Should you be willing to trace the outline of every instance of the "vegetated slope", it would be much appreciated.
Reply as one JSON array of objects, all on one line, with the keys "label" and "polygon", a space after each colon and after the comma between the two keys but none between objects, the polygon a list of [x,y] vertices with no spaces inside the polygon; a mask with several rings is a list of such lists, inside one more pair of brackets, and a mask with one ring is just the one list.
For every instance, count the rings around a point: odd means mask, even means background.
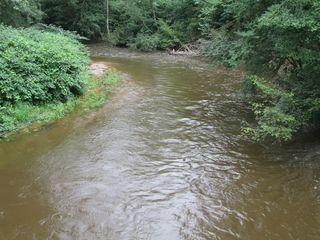
[{"label": "vegetated slope", "polygon": [[[253,139],[258,141],[266,139],[281,141],[291,140],[302,129],[320,128],[320,120],[320,1],[314,0],[277,0],[267,1],[245,0],[241,1],[235,0],[112,0],[33,0],[20,2],[3,0],[0,10],[0,22],[16,26],[35,23],[41,21],[75,31],[93,40],[104,40],[112,44],[147,51],[170,49],[177,49],[187,43],[201,42],[201,48],[203,55],[218,61],[231,67],[243,66],[248,74],[244,79],[244,91],[248,105],[252,108],[256,118],[256,123],[243,126],[244,132]],[[16,22],[11,16],[16,16]]]},{"label": "vegetated slope", "polygon": [[1,110],[0,119],[0,132],[14,130],[19,124],[27,122],[31,114],[32,106],[42,106],[50,104],[54,104],[65,103],[77,97],[83,93],[86,85],[87,72],[87,68],[89,61],[88,54],[82,45],[76,40],[59,33],[46,32],[34,29],[16,29],[0,25],[0,106]]}]

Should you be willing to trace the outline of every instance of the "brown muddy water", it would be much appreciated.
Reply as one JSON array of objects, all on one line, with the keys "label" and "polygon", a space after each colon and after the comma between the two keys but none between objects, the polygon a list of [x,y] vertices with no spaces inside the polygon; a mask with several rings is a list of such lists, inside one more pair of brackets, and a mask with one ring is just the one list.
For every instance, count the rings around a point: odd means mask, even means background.
[{"label": "brown muddy water", "polygon": [[241,102],[237,93],[240,83],[239,72],[215,67],[196,59],[168,56],[164,54],[145,54],[131,53],[125,50],[108,49],[101,45],[93,45],[91,49],[94,60],[105,61],[127,75],[128,79],[116,90],[105,107],[88,115],[67,118],[31,136],[24,136],[13,142],[0,145],[0,239],[34,240],[38,239],[115,240],[147,239],[164,240],[217,240],[264,240],[320,240],[320,148],[318,136],[306,136],[285,146],[266,146],[252,143],[240,138],[241,122],[249,119],[250,115]]}]

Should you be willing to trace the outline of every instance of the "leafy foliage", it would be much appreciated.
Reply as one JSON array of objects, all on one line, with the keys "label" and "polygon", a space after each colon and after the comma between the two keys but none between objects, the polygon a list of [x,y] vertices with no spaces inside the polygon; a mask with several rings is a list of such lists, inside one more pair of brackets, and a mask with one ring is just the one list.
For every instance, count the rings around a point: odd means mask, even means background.
[{"label": "leafy foliage", "polygon": [[148,52],[149,51],[154,51],[158,49],[160,44],[160,39],[158,34],[149,35],[139,34],[138,34],[133,43],[129,44],[129,47],[133,49],[138,49],[142,51]]},{"label": "leafy foliage", "polygon": [[42,17],[42,13],[39,7],[40,5],[40,1],[38,0],[22,0],[18,1],[8,0],[0,0],[0,23],[17,27],[18,26],[27,26],[36,23],[40,21]]},{"label": "leafy foliage", "polygon": [[221,61],[230,66],[245,66],[248,74],[244,83],[245,95],[255,114],[258,123],[254,126],[246,126],[243,131],[256,140],[270,138],[282,141],[290,140],[301,128],[310,127],[318,127],[320,123],[320,87],[320,47],[319,43],[320,29],[320,2],[313,0],[277,0],[265,1],[245,0],[241,1],[231,0],[209,0],[207,1],[197,1],[197,7],[200,14],[199,28],[204,39],[202,47],[203,54],[211,58]]},{"label": "leafy foliage", "polygon": [[81,35],[93,39],[97,39],[102,37],[102,33],[106,31],[106,23],[104,6],[105,6],[104,0],[62,0],[41,0],[42,4],[41,7],[45,14],[44,22],[47,24],[53,24],[55,25],[71,31],[75,31]]},{"label": "leafy foliage", "polygon": [[115,45],[122,46],[131,47],[145,51],[178,47],[182,44],[198,38],[200,31],[198,30],[196,1],[190,0],[109,0],[110,17],[110,34],[107,33],[107,23],[106,0],[86,0],[82,1],[78,0],[43,0],[42,8],[46,14],[45,22],[48,24],[53,24],[78,33],[91,39],[104,39]]},{"label": "leafy foliage", "polygon": [[84,112],[88,111],[94,108],[101,107],[105,102],[111,90],[120,80],[120,75],[114,71],[97,78],[92,78],[92,76],[87,75],[85,79],[86,83],[86,89],[84,95],[80,98],[75,98],[64,103],[49,103],[42,105],[33,105],[29,103],[19,103],[13,106],[4,107],[0,107],[1,112],[0,117],[0,141],[3,136],[9,137],[12,132],[28,126],[31,123],[38,122],[42,124],[51,122],[75,111]]},{"label": "leafy foliage", "polygon": [[53,102],[64,102],[82,93],[85,84],[83,76],[87,68],[88,58],[87,54],[83,47],[75,40],[56,33],[46,32],[33,29],[14,29],[10,27],[5,27],[0,25],[0,102],[0,106],[15,104],[20,102],[34,104],[39,104]]},{"label": "leafy foliage", "polygon": [[[245,126],[244,132],[250,135],[253,139],[258,140],[269,138],[285,141],[290,140],[301,128],[320,127],[320,1],[316,0],[203,0],[67,0],[24,0],[18,1],[0,0],[0,22],[15,26],[27,26],[40,21],[43,16],[46,24],[52,24],[78,33],[92,40],[106,40],[111,44],[138,49],[144,51],[163,50],[169,48],[178,48],[187,43],[202,39],[202,51],[205,56],[218,60],[229,66],[243,66],[248,74],[244,82],[245,95],[257,119],[256,125]],[[41,101],[41,89],[34,87],[33,95],[28,97],[34,101]],[[17,82],[29,74],[24,70],[25,75],[10,76],[10,80]],[[18,97],[1,97],[7,102],[20,100],[21,89]],[[27,56],[19,52],[12,55],[17,57],[13,59],[19,63],[18,55],[28,60]],[[22,67],[31,71],[31,65]],[[76,86],[76,92],[82,87]],[[68,98],[67,94],[60,99]],[[44,15],[39,9],[40,4]],[[11,64],[11,70],[15,64]],[[22,47],[19,51],[23,52]]]}]

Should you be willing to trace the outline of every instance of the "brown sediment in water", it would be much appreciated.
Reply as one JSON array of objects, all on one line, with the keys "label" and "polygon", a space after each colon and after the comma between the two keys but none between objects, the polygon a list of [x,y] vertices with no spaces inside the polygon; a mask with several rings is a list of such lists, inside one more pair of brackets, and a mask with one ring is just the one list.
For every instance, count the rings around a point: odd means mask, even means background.
[{"label": "brown sediment in water", "polygon": [[239,137],[242,120],[247,120],[248,114],[237,95],[241,82],[238,71],[215,67],[204,62],[176,56],[134,53],[119,49],[108,49],[102,46],[92,46],[92,52],[96,52],[100,58],[95,60],[110,62],[119,71],[130,75],[130,82],[123,84],[104,107],[87,115],[62,119],[59,123],[32,136],[23,138],[0,146],[0,239],[75,239],[120,240],[124,239],[183,240],[191,239],[204,240],[220,239],[227,240],[241,239],[248,240],[265,239],[272,240],[319,239],[320,210],[319,165],[320,152],[318,136],[306,138],[286,146],[262,146],[245,141]]}]

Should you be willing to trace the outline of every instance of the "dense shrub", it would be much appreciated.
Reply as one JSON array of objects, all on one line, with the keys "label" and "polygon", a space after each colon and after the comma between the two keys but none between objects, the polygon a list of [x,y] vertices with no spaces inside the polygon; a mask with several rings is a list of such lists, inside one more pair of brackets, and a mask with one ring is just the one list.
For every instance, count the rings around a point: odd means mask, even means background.
[{"label": "dense shrub", "polygon": [[159,47],[161,50],[181,46],[182,43],[181,40],[183,38],[181,32],[176,31],[174,28],[164,21],[160,19],[159,24],[159,34],[158,32],[159,38]]},{"label": "dense shrub", "polygon": [[42,11],[40,9],[40,0],[19,0],[21,1],[13,0],[0,0],[0,23],[4,23],[4,24],[16,27],[23,26],[27,26],[40,22],[41,19],[43,15]]},{"label": "dense shrub", "polygon": [[[195,40],[200,36],[198,21],[197,1],[193,0],[90,0],[42,0],[42,4],[41,8],[45,14],[44,20],[46,24],[53,24],[78,33],[93,40],[102,39],[106,40],[110,43],[119,46],[134,47],[143,51],[157,49],[162,49],[178,47],[182,44]],[[107,17],[109,21],[110,33],[107,32]],[[107,14],[106,7],[107,1],[109,4],[109,14]],[[141,43],[145,43],[149,46],[144,47]]]},{"label": "dense shrub", "polygon": [[44,103],[57,102],[64,102],[82,93],[85,84],[83,76],[87,68],[88,60],[88,56],[85,50],[80,43],[76,40],[58,33],[40,31],[35,29],[15,29],[0,25],[0,106],[13,105],[21,102],[35,105]]},{"label": "dense shrub", "polygon": [[[20,1],[0,0],[0,21],[8,25],[18,26],[36,23],[44,16],[45,23],[63,27],[93,40],[104,39],[115,45],[149,51],[158,49],[177,48],[201,38],[203,54],[231,66],[241,65],[246,71],[248,75],[245,81],[246,98],[256,117],[256,124],[245,127],[244,131],[256,140],[271,138],[279,140],[290,140],[297,132],[305,127],[320,127],[320,37],[320,0],[213,0],[57,0],[36,0]],[[17,38],[21,48],[15,53],[7,53],[15,56],[14,61],[8,61],[6,55],[0,59],[10,66],[6,73],[2,64],[0,72],[3,79],[13,79],[11,86],[18,87],[18,95],[14,95],[13,90],[8,88],[0,100],[7,102],[28,101],[33,102],[54,100],[63,101],[73,94],[77,94],[82,86],[75,84],[56,94],[52,94],[53,89],[49,90],[48,99],[43,97],[48,89],[37,88],[37,84],[31,89],[23,85],[22,79],[27,76],[28,81],[35,82],[44,77],[38,76],[30,72],[38,70],[33,67],[19,64],[24,61],[19,58],[32,59],[37,55],[37,51],[24,54],[24,45],[35,41],[36,37],[31,36],[30,40]],[[4,46],[8,41],[5,35],[15,37],[11,34],[2,34],[0,46]],[[53,44],[53,49],[57,49],[57,44]],[[28,62],[33,63],[33,59]]]},{"label": "dense shrub", "polygon": [[290,140],[300,130],[305,127],[318,127],[320,123],[320,47],[319,43],[320,29],[320,1],[310,0],[287,0],[255,1],[251,0],[237,1],[211,0],[203,4],[207,6],[202,11],[202,21],[207,23],[204,28],[211,26],[212,30],[208,32],[209,39],[204,48],[204,52],[208,56],[220,59],[229,65],[245,65],[248,75],[245,80],[245,94],[255,114],[257,123],[244,128],[244,132],[250,135],[253,139],[258,140],[271,138],[282,141]]},{"label": "dense shrub", "polygon": [[157,34],[149,35],[139,34],[135,39],[133,43],[129,44],[129,47],[134,49],[138,49],[145,52],[157,50],[159,46],[160,40],[158,35]]},{"label": "dense shrub", "polygon": [[114,71],[109,71],[108,74],[97,77],[93,80],[89,75],[87,79],[86,91],[85,91],[81,98],[75,98],[65,103],[50,103],[42,105],[33,105],[29,103],[19,103],[13,106],[3,107],[0,106],[0,143],[5,138],[9,137],[15,131],[28,126],[32,123],[37,122],[41,123],[40,125],[51,122],[75,111],[76,110],[80,112],[86,112],[94,108],[101,107],[105,102],[113,86],[117,84],[120,80],[120,75]]},{"label": "dense shrub", "polygon": [[105,7],[105,0],[41,0],[41,8],[45,13],[43,21],[47,24],[53,24],[61,27],[68,30],[77,32],[81,35],[91,39],[100,39],[102,35],[106,30]]}]

